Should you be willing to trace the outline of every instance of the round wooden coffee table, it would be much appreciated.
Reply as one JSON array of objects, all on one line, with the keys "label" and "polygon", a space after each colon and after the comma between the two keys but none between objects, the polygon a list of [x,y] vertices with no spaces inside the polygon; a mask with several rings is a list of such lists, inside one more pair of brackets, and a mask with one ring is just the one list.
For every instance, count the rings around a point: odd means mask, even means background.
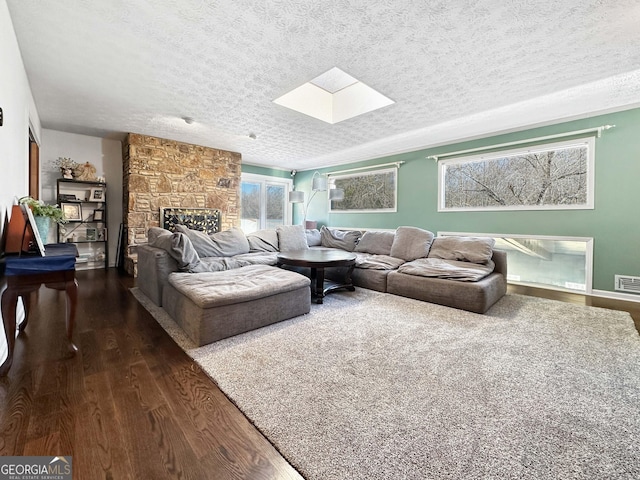
[{"label": "round wooden coffee table", "polygon": [[[335,290],[344,288],[351,291],[355,290],[351,277],[355,264],[356,255],[352,253],[340,250],[318,249],[309,249],[284,252],[277,255],[277,266],[286,265],[302,267],[307,267],[311,269],[311,292],[315,299],[316,303],[321,304],[325,295]],[[349,267],[342,283],[330,281],[325,281],[324,274],[324,269],[328,267]]]}]

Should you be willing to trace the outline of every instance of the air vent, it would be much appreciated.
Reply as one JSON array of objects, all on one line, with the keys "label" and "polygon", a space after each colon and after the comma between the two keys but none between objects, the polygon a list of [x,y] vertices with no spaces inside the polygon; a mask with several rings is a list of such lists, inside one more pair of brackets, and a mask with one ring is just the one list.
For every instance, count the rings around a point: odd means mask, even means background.
[{"label": "air vent", "polygon": [[615,275],[615,290],[636,293],[640,293],[640,277],[627,276],[619,275]]}]

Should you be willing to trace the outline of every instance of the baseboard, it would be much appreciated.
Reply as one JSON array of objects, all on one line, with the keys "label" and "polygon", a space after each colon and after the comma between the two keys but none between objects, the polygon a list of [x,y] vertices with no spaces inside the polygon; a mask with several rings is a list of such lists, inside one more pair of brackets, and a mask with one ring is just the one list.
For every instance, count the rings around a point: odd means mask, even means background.
[{"label": "baseboard", "polygon": [[624,293],[615,292],[599,290],[592,290],[591,296],[596,297],[606,298],[633,302],[640,303],[640,295]]}]

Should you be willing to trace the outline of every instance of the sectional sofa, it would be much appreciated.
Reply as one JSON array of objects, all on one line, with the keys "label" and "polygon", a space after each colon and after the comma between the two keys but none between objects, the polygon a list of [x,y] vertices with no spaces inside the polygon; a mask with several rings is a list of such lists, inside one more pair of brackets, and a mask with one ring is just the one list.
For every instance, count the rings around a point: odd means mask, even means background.
[{"label": "sectional sofa", "polygon": [[[495,249],[492,238],[450,237],[434,237],[432,232],[414,227],[399,227],[395,232],[346,230],[323,227],[319,230],[305,230],[300,226],[282,226],[245,235],[240,229],[236,228],[210,235],[178,225],[174,233],[157,227],[149,230],[149,243],[138,248],[138,287],[156,304],[163,307],[183,328],[196,343],[200,345],[308,312],[310,308],[308,276],[276,267],[278,252],[310,248],[335,248],[353,252],[357,257],[352,279],[355,286],[408,297],[483,314],[506,293],[506,253]],[[346,272],[337,267],[326,271],[327,278],[343,279]]]}]

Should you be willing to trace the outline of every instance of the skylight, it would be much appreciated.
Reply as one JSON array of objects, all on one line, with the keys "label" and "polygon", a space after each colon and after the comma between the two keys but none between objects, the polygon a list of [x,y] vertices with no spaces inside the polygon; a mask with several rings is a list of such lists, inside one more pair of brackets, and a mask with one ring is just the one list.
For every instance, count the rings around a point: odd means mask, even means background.
[{"label": "skylight", "polygon": [[390,99],[336,67],[335,67],[286,94],[274,100],[274,103],[315,118],[333,124],[364,114],[395,103]]}]

